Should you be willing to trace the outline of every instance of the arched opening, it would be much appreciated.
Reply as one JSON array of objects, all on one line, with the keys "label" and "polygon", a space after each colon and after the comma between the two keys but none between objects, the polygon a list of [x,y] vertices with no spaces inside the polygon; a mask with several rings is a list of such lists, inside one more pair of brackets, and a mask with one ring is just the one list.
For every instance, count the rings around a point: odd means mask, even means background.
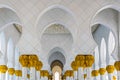
[{"label": "arched opening", "polygon": [[[113,35],[114,41],[115,39],[115,44],[113,45],[115,45],[113,50],[112,51],[112,57],[116,60],[118,60],[117,56],[119,56],[114,53],[117,53],[118,39],[118,35],[117,31],[118,29],[119,11],[116,9],[112,8],[109,6],[110,7],[106,7],[105,9],[100,10],[97,12],[92,20],[92,24],[91,28],[92,30],[91,31],[93,35],[94,31],[96,31],[97,28],[98,30],[98,26],[102,26],[101,25],[105,27],[107,31],[106,30],[107,35],[107,40],[108,38],[110,31]],[[107,41],[105,37],[106,43],[108,47],[109,42],[108,44],[108,39]],[[101,33],[101,34],[105,34],[106,33]],[[108,54],[108,49],[107,52]],[[102,32],[102,30],[100,31]],[[94,39],[94,36],[93,37]]]},{"label": "arched opening", "polygon": [[[47,60],[49,63],[45,65],[50,65],[53,60],[52,59],[56,60],[54,59],[60,60],[64,65],[66,61],[65,58],[67,55],[72,54],[72,53],[71,49],[72,51],[73,38],[71,34],[67,28],[63,25],[59,24],[53,24],[51,25],[45,30],[43,34],[40,43],[41,41],[41,47],[42,53],[46,53],[47,54],[42,54],[43,56],[47,56],[47,58],[43,60],[46,62]],[[54,57],[54,58],[51,56],[52,54]],[[57,55],[59,57],[56,57]],[[56,56],[54,56],[55,54]],[[69,53],[66,53],[67,52]]]},{"label": "arched opening", "polygon": [[[50,54],[51,54],[49,57],[48,62],[50,66],[52,74],[51,73],[52,77],[52,80],[61,80],[64,67],[65,63],[66,63],[66,59],[63,52],[65,52],[60,49],[61,48],[56,47],[58,48],[54,48],[52,49]],[[58,72],[59,74],[59,78],[57,77],[56,79],[56,74],[54,73]],[[60,51],[61,51],[61,52],[60,53]]]},{"label": "arched opening", "polygon": [[[0,65],[7,65],[8,67],[8,68],[12,65],[14,65],[14,63],[11,63],[13,61],[14,62],[14,49],[16,46],[21,37],[22,33],[22,27],[21,22],[19,17],[14,10],[8,7],[4,7],[4,6],[0,8],[0,51],[2,52],[2,56],[0,53]],[[6,79],[7,79],[9,78],[8,71],[7,71],[6,75]],[[12,66],[13,68],[15,67],[13,66]]]},{"label": "arched opening", "polygon": [[62,76],[60,75],[62,75],[63,65],[59,60],[54,60],[56,61],[53,61],[51,65],[52,75],[52,80],[61,80]]},{"label": "arched opening", "polygon": [[[118,60],[116,59],[118,59],[117,56],[117,48],[118,44],[117,46],[118,40],[118,33],[116,33],[118,28],[118,16],[119,12],[111,8],[106,8],[108,9],[105,9],[96,14],[94,18],[93,23],[94,24],[91,29],[91,30],[93,37],[97,44],[99,52],[99,62],[96,63],[98,63],[100,68],[105,67],[109,65],[114,65],[115,60],[114,59]],[[106,73],[106,79],[108,80],[108,76],[107,74],[109,73]],[[113,74],[115,74],[114,72]]]}]

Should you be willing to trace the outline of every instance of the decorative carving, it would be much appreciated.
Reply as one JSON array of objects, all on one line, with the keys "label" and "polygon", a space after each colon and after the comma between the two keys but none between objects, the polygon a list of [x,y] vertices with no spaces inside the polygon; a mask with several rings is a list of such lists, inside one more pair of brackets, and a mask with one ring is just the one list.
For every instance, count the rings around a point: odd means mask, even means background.
[{"label": "decorative carving", "polygon": [[92,76],[95,77],[99,75],[99,70],[93,70],[92,72]]},{"label": "decorative carving", "polygon": [[114,69],[114,65],[108,65],[106,68],[107,72],[109,73],[113,73],[115,68]]},{"label": "decorative carving", "polygon": [[2,73],[6,73],[7,69],[8,69],[6,65],[0,65],[0,72]]},{"label": "decorative carving", "polygon": [[14,75],[15,71],[14,68],[10,68],[9,67],[8,72],[10,75]]},{"label": "decorative carving", "polygon": [[78,66],[76,62],[74,60],[71,64],[72,69],[75,71],[79,70],[78,69]]},{"label": "decorative carving", "polygon": [[120,61],[116,61],[114,65],[117,71],[120,71]]},{"label": "decorative carving", "polygon": [[20,76],[21,78],[22,74],[22,71],[20,70],[15,70],[15,74],[16,76]]},{"label": "decorative carving", "polygon": [[106,69],[104,68],[100,68],[99,71],[100,75],[104,75],[106,71]]}]

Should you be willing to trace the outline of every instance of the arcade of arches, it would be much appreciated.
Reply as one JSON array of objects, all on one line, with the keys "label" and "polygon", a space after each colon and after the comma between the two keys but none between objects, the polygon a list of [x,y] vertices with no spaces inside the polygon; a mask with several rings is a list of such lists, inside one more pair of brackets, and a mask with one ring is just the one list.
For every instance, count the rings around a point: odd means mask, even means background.
[{"label": "arcade of arches", "polygon": [[120,80],[120,0],[0,0],[0,80]]}]

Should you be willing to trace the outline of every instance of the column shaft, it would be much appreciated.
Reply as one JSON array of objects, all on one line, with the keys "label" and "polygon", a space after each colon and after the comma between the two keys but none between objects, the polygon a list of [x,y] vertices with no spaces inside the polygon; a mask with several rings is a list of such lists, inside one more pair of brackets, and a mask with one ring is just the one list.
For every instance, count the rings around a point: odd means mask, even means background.
[{"label": "column shaft", "polygon": [[87,67],[89,68],[86,68],[87,72],[87,78],[85,79],[90,80],[91,80],[91,67]]},{"label": "column shaft", "polygon": [[9,80],[13,80],[13,75],[9,75]]},{"label": "column shaft", "polygon": [[5,80],[5,73],[0,73],[0,78],[1,80]]},{"label": "column shaft", "polygon": [[19,76],[16,76],[15,80],[19,80]]},{"label": "column shaft", "polygon": [[74,71],[74,80],[77,80],[77,71]]},{"label": "column shaft", "polygon": [[105,74],[100,76],[100,80],[106,80]]},{"label": "column shaft", "polygon": [[40,71],[37,71],[36,74],[37,76],[37,80],[40,80]]},{"label": "column shaft", "polygon": [[93,80],[100,80],[100,76],[95,76],[97,77],[93,77]]},{"label": "column shaft", "polygon": [[80,67],[78,69],[78,80],[84,80],[83,69],[84,68]]},{"label": "column shaft", "polygon": [[120,71],[117,71],[117,80],[120,80]]},{"label": "column shaft", "polygon": [[31,67],[30,70],[30,80],[36,80],[35,77],[35,67]]},{"label": "column shaft", "polygon": [[22,80],[27,80],[27,67],[22,67]]}]

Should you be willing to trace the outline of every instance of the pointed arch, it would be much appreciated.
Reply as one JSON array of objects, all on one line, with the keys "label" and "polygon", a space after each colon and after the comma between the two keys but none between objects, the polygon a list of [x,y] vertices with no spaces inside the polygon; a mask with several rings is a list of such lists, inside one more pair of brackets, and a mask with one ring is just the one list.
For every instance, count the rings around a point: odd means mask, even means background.
[{"label": "pointed arch", "polygon": [[[37,33],[39,38],[41,39],[42,34],[43,34],[47,27],[49,27],[49,25],[54,24],[62,24],[63,25],[69,30],[73,37],[73,39],[75,39],[76,32],[75,34],[74,31],[75,33],[77,29],[73,27],[79,26],[78,25],[77,21],[73,13],[71,12],[73,11],[71,11],[67,8],[61,5],[52,5],[54,6],[50,6],[47,8],[39,15],[35,25]],[[74,42],[74,40],[72,41]]]}]

